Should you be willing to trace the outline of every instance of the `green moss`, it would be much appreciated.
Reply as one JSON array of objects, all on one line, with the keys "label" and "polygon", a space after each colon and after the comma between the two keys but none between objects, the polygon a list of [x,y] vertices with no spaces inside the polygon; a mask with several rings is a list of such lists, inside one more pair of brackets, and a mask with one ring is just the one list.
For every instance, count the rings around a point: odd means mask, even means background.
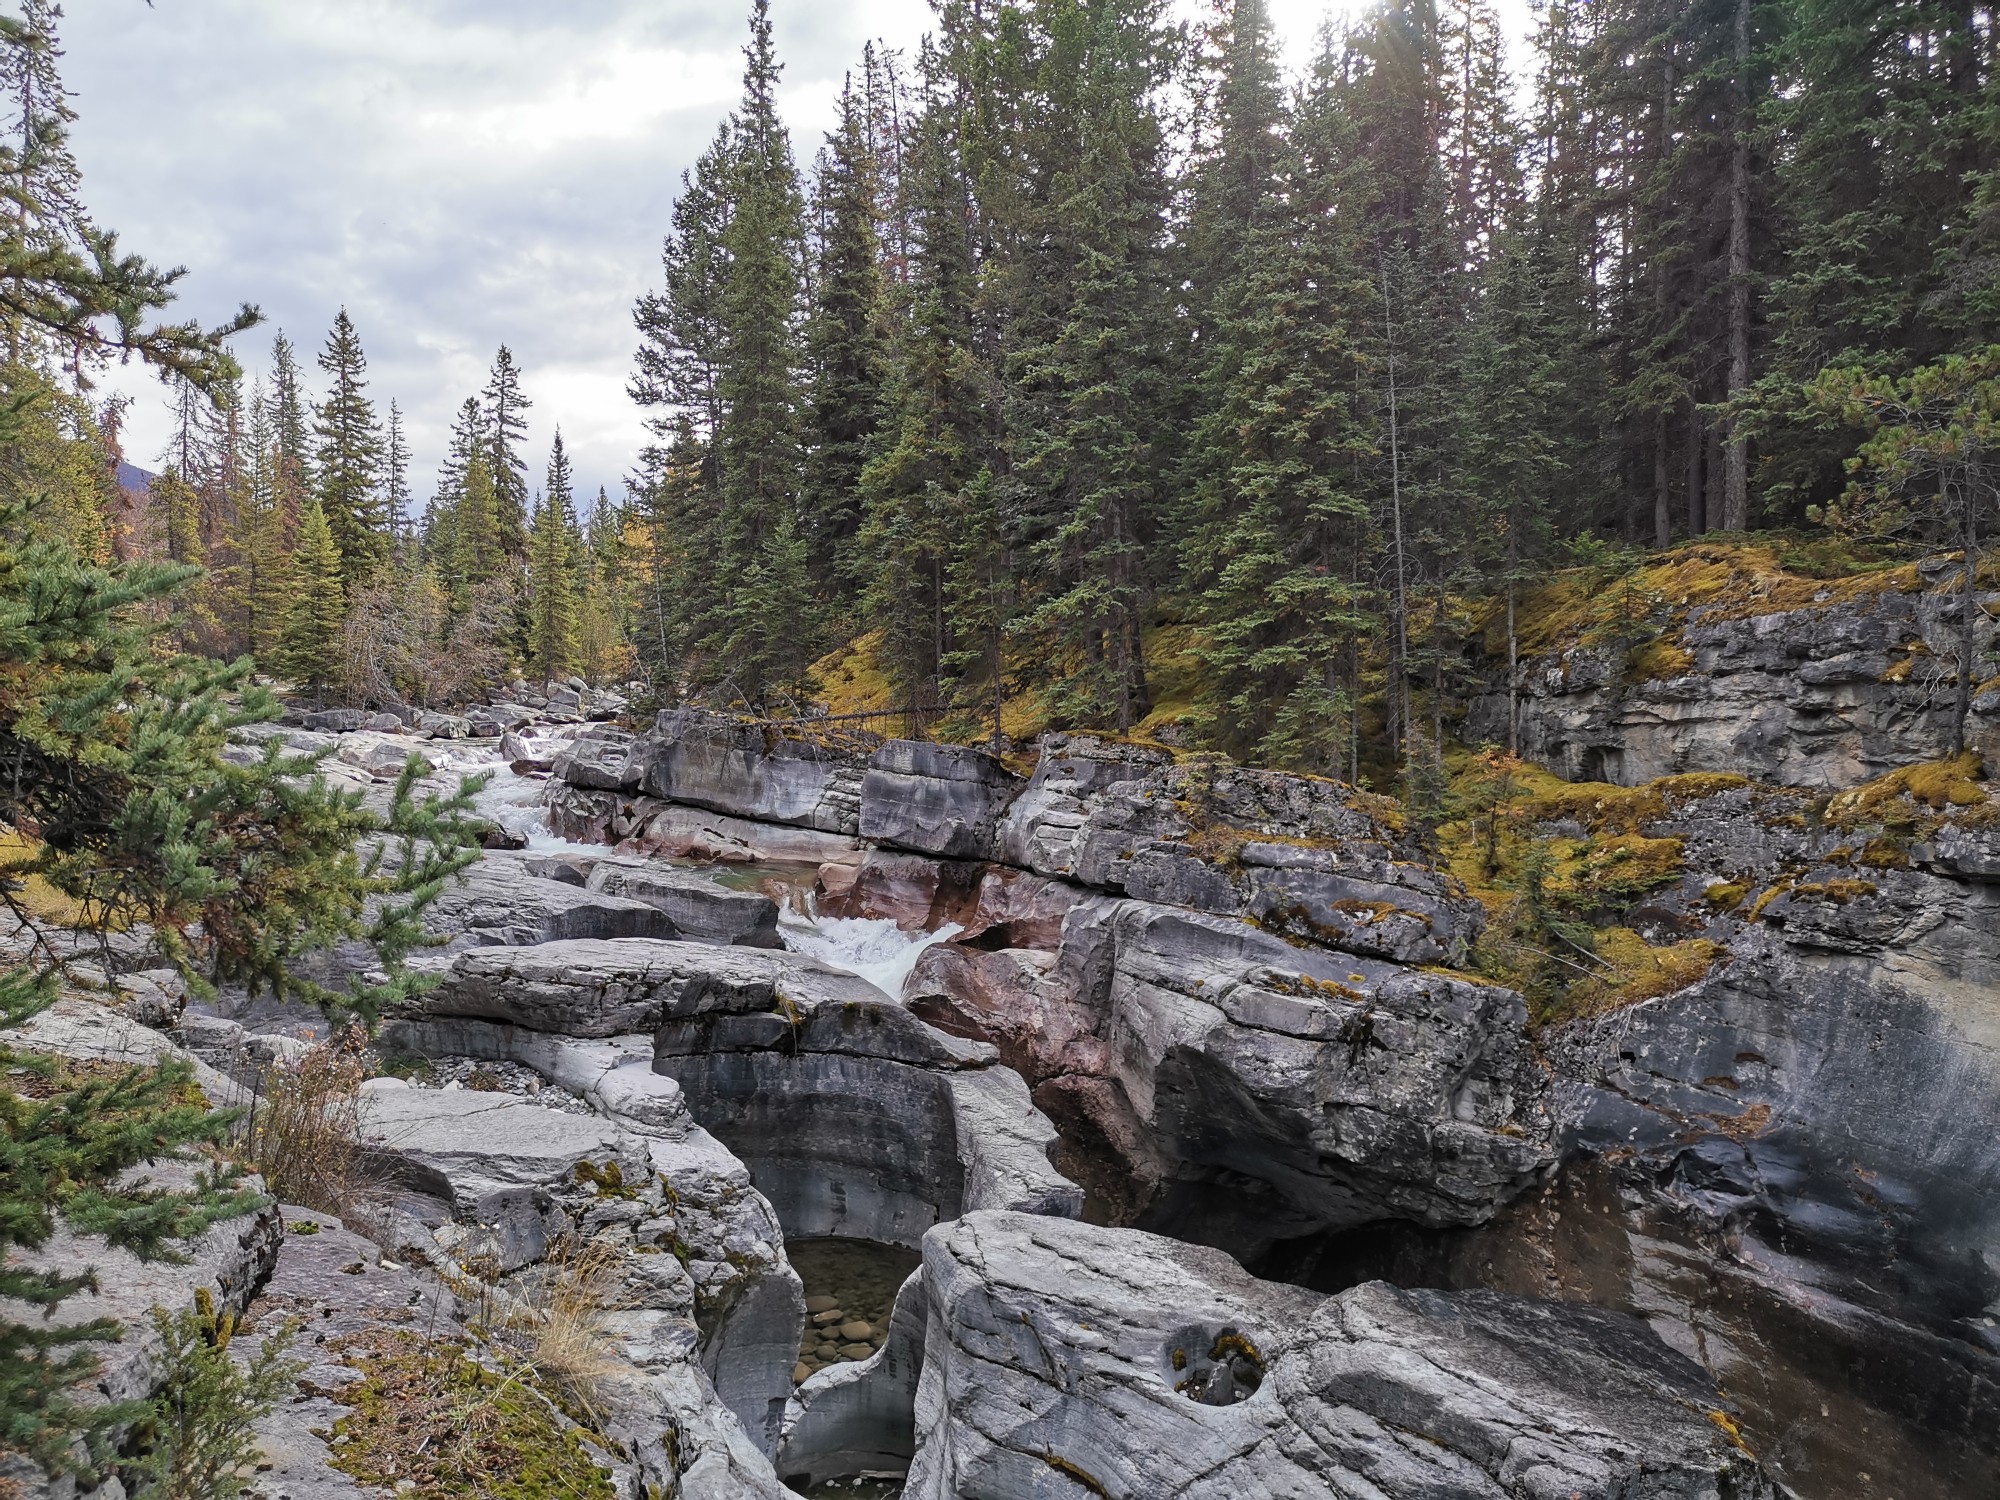
[{"label": "green moss", "polygon": [[586,1159],[578,1162],[574,1169],[574,1177],[579,1184],[591,1186],[599,1197],[630,1201],[638,1196],[636,1188],[625,1183],[620,1164],[615,1160],[610,1160],[600,1167]]},{"label": "green moss", "polygon": [[389,1490],[406,1481],[413,1500],[614,1500],[615,1491],[581,1430],[562,1419],[553,1403],[534,1388],[532,1371],[516,1370],[504,1376],[473,1362],[459,1345],[429,1345],[408,1334],[366,1334],[346,1348],[367,1357],[354,1361],[366,1377],[332,1393],[350,1412],[336,1424],[329,1462],[363,1484]]}]

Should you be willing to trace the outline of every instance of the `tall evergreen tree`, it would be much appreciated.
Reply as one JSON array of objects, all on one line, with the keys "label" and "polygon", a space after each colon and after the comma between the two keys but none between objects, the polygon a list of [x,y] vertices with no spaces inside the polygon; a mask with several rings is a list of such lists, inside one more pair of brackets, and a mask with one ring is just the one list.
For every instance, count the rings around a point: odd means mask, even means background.
[{"label": "tall evergreen tree", "polygon": [[305,393],[295,349],[281,330],[274,338],[271,356],[271,386],[267,404],[273,433],[275,495],[289,536],[296,531],[305,499],[313,490],[310,403]]},{"label": "tall evergreen tree", "polygon": [[[1322,772],[1340,771],[1353,734],[1356,644],[1370,618],[1356,563],[1370,543],[1372,424],[1357,398],[1368,382],[1366,351],[1374,296],[1367,269],[1366,196],[1352,191],[1358,171],[1357,130],[1338,88],[1337,59],[1324,57],[1261,202],[1253,207],[1237,267],[1220,300],[1213,336],[1218,398],[1196,439],[1214,457],[1201,527],[1192,535],[1194,576],[1210,580],[1197,602],[1205,680],[1201,713],[1207,734],[1219,747],[1263,762]],[[1262,65],[1253,52],[1242,63]]]},{"label": "tall evergreen tree", "polygon": [[967,227],[969,201],[957,168],[957,125],[936,73],[936,58],[926,53],[927,100],[909,151],[912,235],[908,318],[900,340],[890,398],[894,417],[882,451],[859,476],[866,519],[862,536],[869,610],[884,632],[882,661],[907,710],[941,703],[956,641],[948,576],[955,548],[976,546],[985,538],[958,527],[960,501],[980,466],[979,374],[973,350],[973,306],[977,288]]},{"label": "tall evergreen tree", "polygon": [[571,466],[559,431],[552,446],[547,473],[547,487],[534,518],[530,540],[528,666],[545,682],[555,681],[577,670],[582,544],[574,509]]},{"label": "tall evergreen tree", "polygon": [[388,513],[392,536],[400,542],[410,534],[412,522],[409,513],[410,492],[408,476],[411,457],[399,404],[393,398],[390,403],[384,450],[384,500]]},{"label": "tall evergreen tree", "polygon": [[496,535],[501,552],[512,559],[525,556],[528,513],[527,463],[521,448],[527,433],[526,411],[533,405],[521,391],[520,372],[508,347],[503,344],[497,351],[483,396],[488,445],[486,461],[493,488]]},{"label": "tall evergreen tree", "polygon": [[317,363],[329,378],[328,394],[315,410],[317,492],[324,519],[340,556],[341,577],[350,594],[364,584],[388,553],[389,516],[382,489],[383,438],[372,401],[366,396],[366,358],[353,322],[342,308]]},{"label": "tall evergreen tree", "polygon": [[330,524],[319,501],[309,501],[302,516],[293,562],[294,595],[285,619],[277,663],[298,687],[310,693],[317,704],[341,681],[340,647],[346,604],[341,555]]},{"label": "tall evergreen tree", "polygon": [[856,94],[850,77],[841,94],[839,122],[822,153],[815,181],[813,211],[818,241],[812,307],[805,334],[812,390],[809,495],[805,509],[812,574],[835,597],[851,595],[860,583],[855,541],[860,524],[859,476],[876,447],[885,418],[884,395],[888,368],[879,222],[882,172],[870,137],[866,98]]},{"label": "tall evergreen tree", "polygon": [[768,689],[798,683],[812,658],[806,540],[798,509],[802,475],[802,355],[799,320],[803,283],[804,205],[785,127],[777,114],[776,89],[781,70],[772,46],[769,0],[753,0],[742,100],[734,121],[733,210],[721,239],[729,262],[721,309],[722,345],[716,385],[721,417],[715,440],[719,471],[716,565],[738,583],[721,601],[711,636],[714,657],[728,663],[736,687],[753,703]]}]

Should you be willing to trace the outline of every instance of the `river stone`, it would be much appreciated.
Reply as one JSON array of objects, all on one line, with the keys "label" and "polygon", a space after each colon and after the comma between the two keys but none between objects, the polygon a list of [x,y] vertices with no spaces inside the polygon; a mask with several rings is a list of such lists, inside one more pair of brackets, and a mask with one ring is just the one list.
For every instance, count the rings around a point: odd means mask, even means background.
[{"label": "river stone", "polygon": [[[1630,1317],[1494,1293],[1407,1293],[1373,1282],[1331,1298],[1251,1277],[1224,1254],[1131,1231],[1004,1213],[977,1213],[926,1236],[922,1274],[930,1303],[916,1415],[917,1449],[905,1491],[911,1500],[1003,1500],[1048,1492],[1053,1471],[1065,1492],[1159,1496],[1214,1493],[1299,1500],[1336,1494],[1413,1500],[1581,1497],[1585,1500],[1778,1500],[1779,1490],[1706,1412],[1726,1410],[1708,1377]],[[1195,1398],[1229,1362],[1240,1361],[1256,1382],[1247,1398],[1216,1406]]]}]

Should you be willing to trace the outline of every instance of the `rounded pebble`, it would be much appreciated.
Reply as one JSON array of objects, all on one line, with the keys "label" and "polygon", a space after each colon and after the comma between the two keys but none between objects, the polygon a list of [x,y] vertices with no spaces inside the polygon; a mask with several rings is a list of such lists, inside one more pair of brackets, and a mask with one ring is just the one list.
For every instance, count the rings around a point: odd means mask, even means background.
[{"label": "rounded pebble", "polygon": [[794,1385],[802,1384],[814,1372],[812,1368],[804,1362],[796,1363],[792,1375]]},{"label": "rounded pebble", "polygon": [[853,1360],[864,1360],[872,1356],[875,1351],[869,1344],[855,1342],[840,1346],[839,1353],[844,1359]]},{"label": "rounded pebble", "polygon": [[862,1321],[856,1320],[843,1323],[838,1330],[840,1338],[851,1343],[865,1341],[873,1331],[871,1325]]},{"label": "rounded pebble", "polygon": [[805,1301],[805,1308],[808,1313],[815,1315],[830,1311],[838,1311],[839,1305],[837,1298],[821,1294],[809,1297]]}]

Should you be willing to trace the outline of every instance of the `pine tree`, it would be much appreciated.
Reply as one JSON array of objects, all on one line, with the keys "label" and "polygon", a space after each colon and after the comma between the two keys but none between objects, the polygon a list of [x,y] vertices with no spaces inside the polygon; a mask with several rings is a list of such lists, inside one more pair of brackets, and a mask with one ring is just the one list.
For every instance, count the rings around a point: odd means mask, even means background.
[{"label": "pine tree", "polygon": [[384,500],[389,516],[391,533],[400,547],[409,537],[413,526],[409,511],[410,494],[408,474],[411,457],[398,401],[392,399],[390,403],[384,459]]},{"label": "pine tree", "polygon": [[331,381],[327,398],[316,408],[314,424],[319,503],[339,554],[342,581],[350,592],[361,587],[388,554],[389,519],[381,487],[383,440],[372,402],[366,395],[366,358],[351,320],[342,308],[318,362]]},{"label": "pine tree", "polygon": [[1150,507],[1171,468],[1170,431],[1163,420],[1177,394],[1168,370],[1171,302],[1163,233],[1171,196],[1158,98],[1167,83],[1162,7],[1151,0],[1098,11],[1080,6],[1071,20],[1078,50],[1077,155],[1052,173],[1048,232],[1074,262],[1063,279],[1069,291],[1045,338],[1022,355],[1035,374],[1024,392],[1033,429],[1018,442],[1018,472],[1036,496],[1038,597],[1023,626],[1049,644],[1042,656],[1067,668],[1056,698],[1065,714],[1130,730],[1151,708],[1142,645],[1152,592]]},{"label": "pine tree", "polygon": [[733,210],[721,238],[729,262],[722,300],[722,345],[716,392],[721,418],[715,437],[719,474],[715,564],[732,584],[721,600],[704,647],[716,661],[729,663],[730,678],[746,700],[757,703],[768,689],[798,684],[815,654],[794,589],[809,590],[798,507],[802,475],[802,358],[799,323],[803,281],[804,205],[786,131],[777,113],[776,88],[781,69],[773,52],[767,0],[753,0],[742,101],[734,122]]},{"label": "pine tree", "polygon": [[493,491],[493,514],[498,546],[503,555],[513,560],[525,557],[528,516],[527,464],[520,448],[528,431],[524,413],[533,405],[521,391],[520,372],[508,347],[503,344],[497,351],[483,396],[487,444],[485,459]]},{"label": "pine tree", "polygon": [[582,543],[574,513],[572,474],[559,431],[552,446],[545,495],[536,511],[530,540],[528,664],[544,683],[566,677],[577,669]]},{"label": "pine tree", "polygon": [[341,681],[341,642],[346,606],[341,556],[330,525],[318,500],[307,502],[293,558],[294,595],[286,616],[277,659],[279,668],[318,703]]},{"label": "pine tree", "polygon": [[968,202],[957,168],[957,123],[943,94],[935,57],[926,52],[926,102],[908,157],[912,237],[908,320],[898,347],[890,401],[893,414],[882,452],[864,468],[859,483],[866,518],[861,536],[868,610],[884,634],[880,657],[910,716],[943,700],[957,644],[948,579],[955,547],[977,548],[990,537],[955,526],[962,498],[978,470],[981,415],[977,364],[973,350],[973,308],[977,285],[967,230]]},{"label": "pine tree", "polygon": [[838,129],[829,137],[816,174],[813,216],[817,226],[818,250],[806,342],[811,378],[811,448],[806,515],[811,571],[825,597],[851,596],[861,584],[855,542],[860,524],[859,482],[863,468],[876,449],[886,414],[884,398],[888,367],[879,227],[881,170],[869,138],[865,99],[856,95],[850,78],[842,91]]},{"label": "pine tree", "polygon": [[1370,622],[1354,562],[1369,543],[1371,424],[1356,402],[1367,376],[1365,331],[1374,301],[1365,265],[1365,196],[1354,192],[1356,128],[1339,93],[1335,59],[1325,58],[1262,202],[1254,207],[1236,271],[1219,302],[1213,358],[1220,398],[1197,435],[1198,445],[1227,460],[1214,466],[1190,571],[1210,580],[1198,603],[1205,685],[1198,715],[1214,745],[1264,763],[1337,773],[1350,743],[1356,694],[1351,669],[1356,640]]},{"label": "pine tree", "polygon": [[273,471],[274,495],[289,537],[296,532],[306,498],[314,491],[310,443],[310,408],[303,388],[295,349],[281,330],[274,338],[268,414],[272,430],[274,460]]}]

